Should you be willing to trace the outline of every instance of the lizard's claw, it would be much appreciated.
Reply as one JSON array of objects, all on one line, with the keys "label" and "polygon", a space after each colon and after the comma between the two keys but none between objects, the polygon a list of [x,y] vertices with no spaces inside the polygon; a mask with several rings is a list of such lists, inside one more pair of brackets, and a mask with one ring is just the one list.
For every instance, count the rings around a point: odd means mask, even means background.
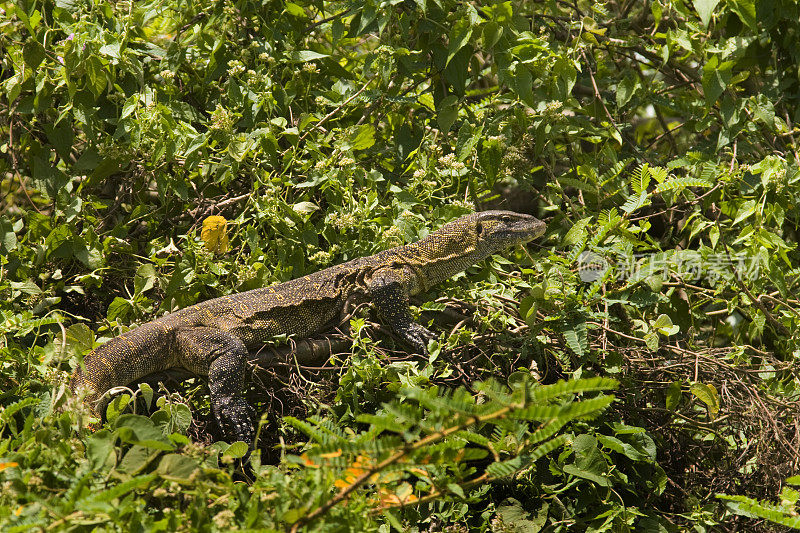
[{"label": "lizard's claw", "polygon": [[418,323],[412,322],[403,334],[404,339],[415,348],[417,352],[424,355],[428,354],[427,346],[429,341],[438,339],[438,335],[437,335]]}]

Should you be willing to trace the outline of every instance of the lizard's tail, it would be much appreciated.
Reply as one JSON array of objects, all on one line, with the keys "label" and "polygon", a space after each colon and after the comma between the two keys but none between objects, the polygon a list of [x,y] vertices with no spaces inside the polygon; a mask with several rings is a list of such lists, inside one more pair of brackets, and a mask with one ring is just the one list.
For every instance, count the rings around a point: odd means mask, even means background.
[{"label": "lizard's tail", "polygon": [[168,368],[173,364],[171,356],[173,335],[171,329],[152,321],[112,339],[96,349],[85,357],[83,363],[71,376],[69,386],[73,393],[85,394],[84,399],[96,414],[101,415],[110,398],[106,395],[107,391],[118,386],[126,386],[148,374]]}]

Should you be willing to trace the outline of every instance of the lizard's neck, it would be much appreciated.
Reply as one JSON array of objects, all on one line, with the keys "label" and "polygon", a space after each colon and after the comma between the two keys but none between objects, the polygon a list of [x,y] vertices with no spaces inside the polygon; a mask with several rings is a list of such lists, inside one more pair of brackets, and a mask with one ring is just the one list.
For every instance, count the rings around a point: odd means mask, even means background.
[{"label": "lizard's neck", "polygon": [[490,254],[481,252],[472,244],[461,239],[454,239],[448,235],[441,235],[437,231],[427,237],[413,243],[397,248],[396,252],[414,272],[417,281],[410,286],[412,294],[427,291],[433,286],[447,279],[486,258]]}]

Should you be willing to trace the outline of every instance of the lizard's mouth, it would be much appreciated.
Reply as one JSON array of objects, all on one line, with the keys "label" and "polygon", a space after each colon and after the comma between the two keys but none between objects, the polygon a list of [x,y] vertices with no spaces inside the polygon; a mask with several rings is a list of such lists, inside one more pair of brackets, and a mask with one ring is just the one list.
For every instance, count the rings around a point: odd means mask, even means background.
[{"label": "lizard's mouth", "polygon": [[504,237],[511,241],[515,241],[521,245],[526,244],[543,235],[546,229],[546,224],[542,221],[532,216],[521,219],[513,223]]}]

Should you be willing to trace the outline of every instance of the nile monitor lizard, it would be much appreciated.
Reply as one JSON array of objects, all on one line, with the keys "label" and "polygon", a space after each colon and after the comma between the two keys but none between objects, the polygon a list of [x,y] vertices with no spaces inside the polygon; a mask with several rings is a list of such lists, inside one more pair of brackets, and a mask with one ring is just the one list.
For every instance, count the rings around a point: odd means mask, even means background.
[{"label": "nile monitor lizard", "polygon": [[213,413],[226,438],[252,443],[253,433],[250,407],[242,395],[249,350],[261,347],[276,336],[283,334],[303,338],[323,330],[341,316],[351,303],[371,301],[396,333],[423,354],[428,341],[436,336],[413,320],[409,307],[409,296],[423,292],[494,253],[511,246],[528,242],[544,233],[545,223],[531,216],[507,211],[486,211],[461,217],[417,242],[383,251],[375,255],[356,259],[280,284],[205,301],[144,324],[112,339],[89,354],[71,379],[71,389],[86,389],[86,399],[98,415],[107,400],[106,393],[111,387],[130,384],[148,374],[177,367],[208,377]]}]

